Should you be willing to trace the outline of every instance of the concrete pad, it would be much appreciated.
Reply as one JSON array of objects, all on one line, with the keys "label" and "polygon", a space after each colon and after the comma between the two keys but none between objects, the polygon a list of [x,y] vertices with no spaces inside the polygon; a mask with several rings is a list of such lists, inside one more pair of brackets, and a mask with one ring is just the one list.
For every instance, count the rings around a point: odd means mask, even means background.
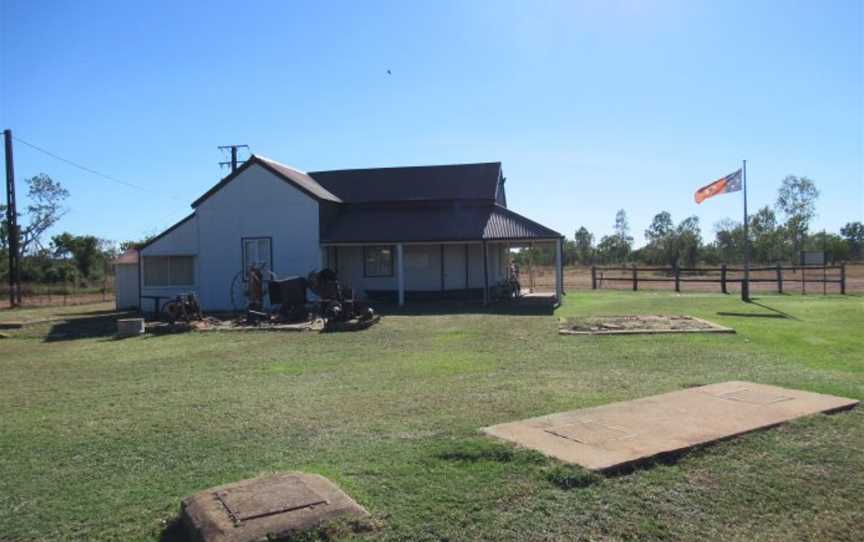
[{"label": "concrete pad", "polygon": [[681,451],[691,447],[776,425],[803,416],[853,408],[859,401],[844,398],[741,381],[731,381],[662,394],[641,399],[560,413],[483,428],[485,433],[538,451],[546,455],[596,471],[613,470],[666,453]]},{"label": "concrete pad", "polygon": [[354,519],[367,517],[369,513],[327,479],[318,475],[295,472],[289,472],[263,478],[251,479],[212,488],[184,499],[181,506],[183,522],[193,539],[203,542],[246,542],[283,539],[339,518]]}]

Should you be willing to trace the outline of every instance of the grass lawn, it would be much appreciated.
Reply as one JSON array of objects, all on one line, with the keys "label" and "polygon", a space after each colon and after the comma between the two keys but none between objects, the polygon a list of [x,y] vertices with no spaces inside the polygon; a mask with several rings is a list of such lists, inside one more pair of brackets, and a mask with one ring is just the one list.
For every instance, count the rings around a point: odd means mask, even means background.
[{"label": "grass lawn", "polygon": [[[740,379],[864,399],[864,300],[860,297],[764,296],[751,306],[722,295],[603,292],[570,294],[554,317],[473,313],[387,316],[379,325],[360,333],[217,333],[150,336],[119,341],[110,338],[113,319],[105,316],[21,329],[0,342],[0,540],[181,540],[173,523],[181,497],[211,486],[279,470],[304,470],[330,477],[373,513],[377,529],[353,536],[373,540],[741,539],[749,540],[832,539],[860,540],[864,520],[864,407],[831,416],[820,415],[727,441],[625,475],[603,478],[478,435],[478,428],[507,421],[670,391],[691,385]],[[642,314],[690,314],[736,328],[738,334],[610,337],[558,337],[556,316]]]}]

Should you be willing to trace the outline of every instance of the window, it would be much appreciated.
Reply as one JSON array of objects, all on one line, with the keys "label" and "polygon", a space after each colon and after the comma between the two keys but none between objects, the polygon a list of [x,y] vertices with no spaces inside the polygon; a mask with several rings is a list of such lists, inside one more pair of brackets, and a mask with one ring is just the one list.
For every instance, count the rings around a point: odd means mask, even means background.
[{"label": "window", "polygon": [[364,276],[369,277],[393,277],[393,250],[391,246],[371,246],[369,247],[364,247]]},{"label": "window", "polygon": [[259,238],[245,238],[242,240],[243,252],[243,269],[245,277],[251,265],[253,265],[264,272],[264,276],[268,277],[268,272],[272,271],[272,251],[271,238],[267,237],[261,237]]},{"label": "window", "polygon": [[194,256],[143,256],[143,281],[145,287],[166,287],[191,286],[195,285],[194,274]]}]

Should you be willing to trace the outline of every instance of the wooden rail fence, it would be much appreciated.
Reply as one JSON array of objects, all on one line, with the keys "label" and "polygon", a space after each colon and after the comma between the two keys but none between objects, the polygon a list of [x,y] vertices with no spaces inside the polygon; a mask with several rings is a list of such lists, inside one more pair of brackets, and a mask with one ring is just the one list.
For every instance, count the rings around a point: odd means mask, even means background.
[{"label": "wooden rail fence", "polygon": [[[730,278],[729,273],[744,273],[744,267],[730,267],[724,264],[719,267],[688,268],[682,267],[653,267],[621,266],[591,267],[591,279],[592,289],[602,288],[604,282],[627,282],[632,284],[632,291],[638,291],[640,282],[673,282],[675,291],[680,292],[682,283],[719,283],[722,293],[728,293],[727,284],[732,283],[742,283],[744,278]],[[827,292],[827,284],[839,284],[841,294],[846,295],[846,264],[827,266],[784,266],[780,264],[773,266],[750,267],[750,273],[774,272],[774,276],[770,278],[762,277],[750,278],[749,283],[775,283],[777,292],[784,293],[784,284],[800,283],[801,292],[806,293],[806,283],[822,283],[823,294]],[[800,271],[800,276],[792,280],[783,277],[785,271],[796,272]],[[828,271],[839,271],[839,276],[835,274],[829,279]],[[607,272],[619,273],[619,276],[606,276]],[[718,277],[705,277],[711,273],[719,273]],[[821,276],[813,273],[821,271]],[[812,272],[808,278],[808,271]]]}]

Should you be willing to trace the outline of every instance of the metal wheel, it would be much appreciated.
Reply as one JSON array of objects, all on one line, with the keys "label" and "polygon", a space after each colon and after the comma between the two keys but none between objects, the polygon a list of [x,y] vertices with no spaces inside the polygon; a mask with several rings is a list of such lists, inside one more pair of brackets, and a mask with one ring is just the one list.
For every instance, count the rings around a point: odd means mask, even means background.
[{"label": "metal wheel", "polygon": [[244,280],[244,274],[242,270],[233,277],[230,288],[230,299],[232,307],[235,312],[239,312],[245,310],[248,305],[248,296],[247,285]]}]

